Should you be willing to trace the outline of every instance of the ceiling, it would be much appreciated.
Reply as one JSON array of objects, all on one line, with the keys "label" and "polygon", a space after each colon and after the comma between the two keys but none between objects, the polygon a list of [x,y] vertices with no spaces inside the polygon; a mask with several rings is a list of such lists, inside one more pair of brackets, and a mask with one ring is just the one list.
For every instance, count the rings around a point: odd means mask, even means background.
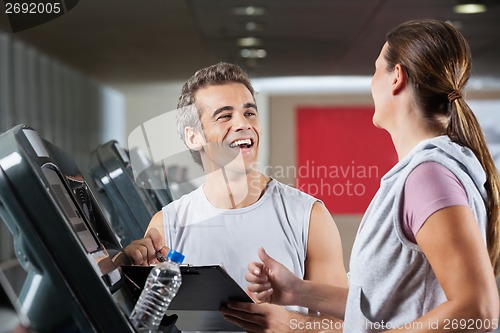
[{"label": "ceiling", "polygon": [[[500,0],[487,0],[488,12],[479,14],[454,14],[452,8],[456,0],[210,0],[80,0],[76,6],[60,17],[34,28],[12,33],[6,14],[0,15],[0,29],[100,81],[107,84],[152,83],[186,79],[197,69],[222,60],[237,63],[246,68],[253,77],[323,75],[369,75],[373,73],[374,63],[388,30],[401,22],[416,18],[434,18],[457,22],[471,46],[474,61],[473,70],[475,75],[500,77]],[[259,37],[267,54],[266,58],[249,61],[240,56],[240,47],[236,45],[236,39],[242,37]],[[232,8],[247,5],[262,6],[266,11],[265,15],[251,17],[232,14]],[[247,22],[255,22],[263,27],[261,31],[247,31]]]}]

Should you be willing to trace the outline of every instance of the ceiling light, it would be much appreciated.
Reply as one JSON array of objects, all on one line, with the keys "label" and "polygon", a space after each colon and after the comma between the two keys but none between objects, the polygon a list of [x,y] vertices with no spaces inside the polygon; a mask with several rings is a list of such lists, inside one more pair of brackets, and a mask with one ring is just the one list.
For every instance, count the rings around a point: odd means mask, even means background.
[{"label": "ceiling light", "polygon": [[252,59],[261,58],[259,59],[264,58],[267,56],[267,51],[264,49],[245,49],[247,48],[240,50],[240,56],[244,58],[254,58]]},{"label": "ceiling light", "polygon": [[486,12],[487,10],[486,6],[482,3],[477,2],[475,3],[462,3],[455,5],[454,10],[455,13],[462,14],[472,14]]},{"label": "ceiling light", "polygon": [[245,25],[245,30],[251,32],[260,32],[264,30],[264,24],[256,22],[247,22]]},{"label": "ceiling light", "polygon": [[245,7],[234,7],[231,12],[235,15],[255,16],[257,16],[264,15],[266,12],[265,8],[261,7],[252,6],[249,6]]},{"label": "ceiling light", "polygon": [[250,37],[245,37],[243,38],[239,38],[237,41],[237,45],[241,47],[253,47],[260,46],[262,45],[262,41],[260,38]]}]

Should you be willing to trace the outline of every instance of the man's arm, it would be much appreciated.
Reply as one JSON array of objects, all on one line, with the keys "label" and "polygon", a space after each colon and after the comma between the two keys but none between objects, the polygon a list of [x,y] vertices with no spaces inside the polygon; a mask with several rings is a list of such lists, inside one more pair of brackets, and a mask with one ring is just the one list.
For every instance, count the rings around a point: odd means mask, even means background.
[{"label": "man's arm", "polygon": [[344,266],[341,239],[338,229],[330,213],[322,203],[316,202],[313,207],[311,213],[309,231],[306,260],[306,269],[304,279],[312,281],[336,286],[344,288],[348,287],[347,275]]},{"label": "man's arm", "polygon": [[163,217],[162,211],[159,211],[154,215],[149,224],[145,234],[144,238],[131,242],[124,250],[127,255],[131,260],[132,264],[145,266],[159,263],[156,255],[159,250],[162,256],[166,256],[169,249],[164,245],[166,244],[164,236]]},{"label": "man's arm", "polygon": [[[313,206],[310,219],[309,231],[306,260],[306,268],[304,280],[334,286],[346,290],[335,298],[335,302],[331,302],[332,309],[327,313],[334,314],[336,318],[342,319],[344,318],[348,284],[347,276],[344,265],[341,238],[337,227],[330,213],[324,205],[320,202],[316,202]],[[316,320],[321,320],[325,318],[331,318],[322,314]],[[310,310],[318,310],[311,307]]]}]

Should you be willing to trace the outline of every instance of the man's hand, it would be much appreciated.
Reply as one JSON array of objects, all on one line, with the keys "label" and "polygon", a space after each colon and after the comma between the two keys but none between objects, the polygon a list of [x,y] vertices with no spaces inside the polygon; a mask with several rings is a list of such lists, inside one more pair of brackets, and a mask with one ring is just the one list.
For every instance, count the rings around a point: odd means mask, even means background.
[{"label": "man's hand", "polygon": [[284,307],[268,304],[258,304],[238,302],[229,302],[226,307],[221,308],[221,312],[224,314],[225,319],[239,326],[249,332],[280,332],[287,333],[291,331],[290,324],[293,314],[285,309]]},{"label": "man's hand", "polygon": [[157,253],[161,254],[161,256],[166,257],[168,253],[169,248],[165,246],[163,239],[159,231],[155,228],[150,228],[146,234],[144,238],[134,241],[127,246],[124,250],[127,255],[131,260],[132,264],[145,266],[158,264],[160,262],[157,257]]},{"label": "man's hand", "polygon": [[306,315],[295,312],[290,312],[281,306],[269,304],[258,304],[239,302],[230,302],[220,310],[224,315],[225,319],[239,326],[248,332],[253,333],[312,333],[327,332],[338,333],[342,333],[342,322],[336,318],[323,316],[316,316]]}]

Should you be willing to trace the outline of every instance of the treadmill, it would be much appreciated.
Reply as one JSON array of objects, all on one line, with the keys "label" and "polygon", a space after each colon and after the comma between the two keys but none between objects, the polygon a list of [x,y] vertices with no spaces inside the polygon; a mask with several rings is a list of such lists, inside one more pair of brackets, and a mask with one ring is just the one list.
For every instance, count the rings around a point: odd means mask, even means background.
[{"label": "treadmill", "polygon": [[[20,266],[26,271],[25,279],[17,296],[20,310],[28,319],[32,330],[42,333],[75,332],[126,333],[135,331],[128,319],[135,300],[125,286],[121,265],[127,262],[120,243],[76,166],[67,155],[55,146],[42,139],[34,129],[24,125],[19,125],[0,135],[0,218],[4,221],[13,237],[16,256]],[[169,318],[165,317],[160,328],[169,333],[173,326]]]},{"label": "treadmill", "polygon": [[[160,167],[150,162],[144,154],[135,149],[130,153],[113,140],[98,146],[90,155],[89,172],[99,198],[107,212],[113,228],[120,240],[122,246],[127,246],[131,241],[142,238],[153,215],[173,200],[166,180]],[[131,166],[131,156],[136,164],[140,161],[142,172],[138,175],[134,175]]]}]

